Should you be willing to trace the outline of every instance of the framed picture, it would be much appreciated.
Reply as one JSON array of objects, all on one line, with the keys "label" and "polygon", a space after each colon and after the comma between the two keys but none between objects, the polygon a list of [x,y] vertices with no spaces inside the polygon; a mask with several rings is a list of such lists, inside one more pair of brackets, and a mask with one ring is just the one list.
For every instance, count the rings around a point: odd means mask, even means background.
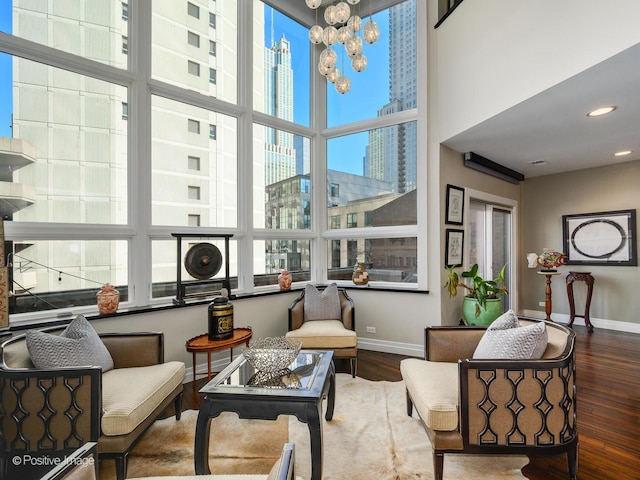
[{"label": "framed picture", "polygon": [[563,215],[563,229],[564,249],[568,257],[567,264],[621,266],[637,266],[636,209],[628,210],[568,215]]},{"label": "framed picture", "polygon": [[445,263],[445,267],[448,268],[455,265],[462,265],[463,261],[463,252],[464,230],[446,229],[446,242]]},{"label": "framed picture", "polygon": [[446,211],[445,224],[463,225],[464,194],[464,189],[462,188],[451,185],[447,185],[446,198]]}]

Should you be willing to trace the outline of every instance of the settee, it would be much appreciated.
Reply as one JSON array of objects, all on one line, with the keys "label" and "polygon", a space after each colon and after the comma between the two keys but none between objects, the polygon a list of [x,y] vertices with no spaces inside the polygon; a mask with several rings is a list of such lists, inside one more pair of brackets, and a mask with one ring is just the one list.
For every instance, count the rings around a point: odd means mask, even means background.
[{"label": "settee", "polygon": [[[39,478],[55,459],[69,455],[88,442],[97,442],[98,459],[115,459],[117,480],[125,479],[127,455],[142,434],[169,406],[174,405],[176,420],[180,419],[185,363],[173,361],[164,362],[164,340],[162,332],[142,332],[138,333],[107,333],[99,336],[113,361],[113,368],[103,372],[103,368],[97,365],[48,368],[36,368],[29,353],[25,334],[17,335],[2,343],[0,355],[0,478]],[[39,331],[60,336],[64,327],[54,327]]]},{"label": "settee", "polygon": [[[537,456],[567,453],[569,478],[576,479],[578,438],[576,423],[575,354],[575,334],[570,328],[551,322],[543,322],[546,327],[547,343],[541,358],[517,359],[473,358],[479,343],[485,334],[486,327],[451,326],[426,327],[425,332],[425,359],[404,359],[401,363],[401,372],[407,391],[407,414],[411,416],[415,407],[432,445],[435,480],[443,480],[444,454],[516,454]],[[519,320],[522,327],[533,325],[538,322]]]}]

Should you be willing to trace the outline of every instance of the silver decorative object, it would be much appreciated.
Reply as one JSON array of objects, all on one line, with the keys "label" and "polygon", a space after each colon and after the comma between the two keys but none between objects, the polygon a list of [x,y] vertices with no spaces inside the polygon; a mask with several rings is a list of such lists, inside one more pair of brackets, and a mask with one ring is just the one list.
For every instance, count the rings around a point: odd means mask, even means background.
[{"label": "silver decorative object", "polygon": [[302,347],[302,342],[284,337],[265,337],[257,340],[251,343],[250,347],[243,352],[243,354],[247,361],[259,372],[275,372],[287,368],[296,358]]}]

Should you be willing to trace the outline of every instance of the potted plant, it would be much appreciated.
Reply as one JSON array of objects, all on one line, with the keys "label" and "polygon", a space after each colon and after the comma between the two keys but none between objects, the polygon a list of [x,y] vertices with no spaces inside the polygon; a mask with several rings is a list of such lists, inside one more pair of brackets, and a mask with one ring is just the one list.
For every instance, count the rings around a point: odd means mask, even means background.
[{"label": "potted plant", "polygon": [[[462,272],[460,277],[455,270],[461,265],[453,265],[448,270],[448,278],[444,287],[448,290],[451,297],[457,296],[459,286],[466,290],[466,294],[463,303],[463,315],[468,324],[481,325],[489,325],[499,316],[503,313],[499,296],[508,294],[504,275],[505,273],[506,265],[502,267],[497,278],[490,280],[483,279],[478,273],[478,265],[474,264],[470,270]],[[461,279],[469,279],[468,282],[461,281]]]}]

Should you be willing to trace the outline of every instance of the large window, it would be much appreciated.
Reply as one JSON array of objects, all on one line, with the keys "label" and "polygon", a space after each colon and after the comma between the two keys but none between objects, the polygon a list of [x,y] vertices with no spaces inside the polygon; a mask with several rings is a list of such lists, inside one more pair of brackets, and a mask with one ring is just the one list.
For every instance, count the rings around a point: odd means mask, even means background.
[{"label": "large window", "polygon": [[[185,260],[177,257],[175,234],[193,234],[181,246],[182,256],[197,242],[209,242],[223,249],[219,235],[233,235],[228,259],[233,290],[246,293],[277,288],[277,275],[286,268],[297,282],[349,282],[354,262],[365,263],[373,286],[415,289],[423,262],[418,257],[418,189],[425,184],[417,164],[418,111],[416,105],[416,0],[408,0],[372,14],[383,34],[375,45],[364,45],[369,64],[363,73],[349,72],[353,86],[348,94],[340,95],[318,75],[317,60],[324,46],[310,44],[308,33],[316,14],[303,5],[292,19],[285,3],[259,1],[132,0],[99,3],[87,9],[82,2],[0,2],[0,31],[12,35],[0,37],[0,159],[9,167],[0,177],[11,197],[0,202],[5,223],[6,255],[12,274],[11,322],[50,318],[52,309],[64,308],[65,313],[97,313],[95,294],[103,283],[112,283],[121,293],[120,309],[170,303],[176,295],[177,269]],[[181,266],[182,279],[194,283],[194,297],[205,291]],[[219,284],[222,272],[217,272],[210,280]]]}]

